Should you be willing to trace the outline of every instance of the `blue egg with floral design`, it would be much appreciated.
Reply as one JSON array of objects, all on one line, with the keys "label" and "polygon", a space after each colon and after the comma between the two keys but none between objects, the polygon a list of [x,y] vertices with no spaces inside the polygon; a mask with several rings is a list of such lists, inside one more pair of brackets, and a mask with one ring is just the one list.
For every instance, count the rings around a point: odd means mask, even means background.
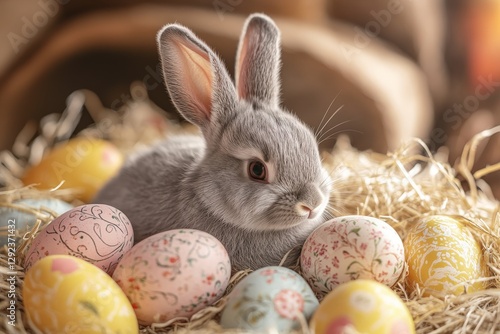
[{"label": "blue egg with floral design", "polygon": [[222,327],[257,331],[261,332],[273,330],[280,332],[288,332],[295,329],[300,328],[301,324],[306,324],[319,304],[315,295],[305,280],[297,273],[287,268],[274,266],[262,268],[253,272],[239,282],[229,296],[228,301],[222,313],[220,323]]}]

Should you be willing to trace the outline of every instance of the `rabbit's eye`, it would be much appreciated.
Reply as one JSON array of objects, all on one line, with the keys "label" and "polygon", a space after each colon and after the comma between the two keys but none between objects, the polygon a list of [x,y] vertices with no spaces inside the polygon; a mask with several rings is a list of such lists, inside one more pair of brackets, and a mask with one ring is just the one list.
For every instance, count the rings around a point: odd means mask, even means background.
[{"label": "rabbit's eye", "polygon": [[263,182],[267,182],[267,172],[265,164],[258,160],[254,160],[249,163],[248,168],[248,174],[250,178],[256,181]]}]

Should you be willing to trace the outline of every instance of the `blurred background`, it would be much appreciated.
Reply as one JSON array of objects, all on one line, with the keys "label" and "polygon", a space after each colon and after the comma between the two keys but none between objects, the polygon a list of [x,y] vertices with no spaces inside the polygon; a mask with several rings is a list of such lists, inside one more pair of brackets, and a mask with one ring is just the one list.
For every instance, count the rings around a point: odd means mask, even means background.
[{"label": "blurred background", "polygon": [[[176,115],[162,82],[154,35],[163,24],[177,22],[186,25],[219,53],[232,75],[237,44],[244,20],[249,13],[262,12],[271,16],[281,29],[283,49],[282,88],[283,105],[296,114],[312,127],[317,129],[326,111],[330,115],[339,109],[329,126],[339,125],[328,134],[343,133],[348,134],[354,147],[385,153],[412,137],[423,138],[433,151],[446,145],[452,165],[457,160],[465,144],[475,133],[500,125],[500,1],[427,0],[180,0],[5,0],[0,3],[0,139],[0,150],[10,148],[19,132],[28,121],[38,121],[45,115],[64,110],[67,98],[74,90],[87,89],[95,92],[105,106],[116,110],[123,106],[131,96],[131,82],[143,82],[152,101],[165,110]],[[500,134],[479,147],[475,169],[500,162]],[[498,172],[486,178],[500,198],[500,177]],[[321,143],[323,148],[333,147],[335,140],[335,136]],[[89,117],[82,122],[82,127],[91,122]]]}]

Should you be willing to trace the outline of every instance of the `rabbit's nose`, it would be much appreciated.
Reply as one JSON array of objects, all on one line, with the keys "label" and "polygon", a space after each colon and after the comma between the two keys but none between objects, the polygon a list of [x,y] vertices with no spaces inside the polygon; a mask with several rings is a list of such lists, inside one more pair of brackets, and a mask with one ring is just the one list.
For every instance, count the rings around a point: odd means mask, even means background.
[{"label": "rabbit's nose", "polygon": [[304,189],[299,197],[299,200],[295,207],[298,215],[312,219],[316,218],[322,211],[320,207],[324,200],[324,196],[321,192],[320,189],[313,185],[310,185]]},{"label": "rabbit's nose", "polygon": [[311,207],[303,203],[298,203],[296,208],[299,215],[305,217],[306,215],[308,219],[314,219],[319,213],[317,206],[315,208],[311,208]]},{"label": "rabbit's nose", "polygon": [[298,203],[297,206],[297,212],[298,212],[300,216],[306,217],[307,215],[307,219],[313,219],[317,217],[320,211],[317,206],[314,208],[312,208],[307,205],[303,203]]},{"label": "rabbit's nose", "polygon": [[299,202],[297,205],[296,209],[300,216],[308,216],[309,219],[313,211],[308,205]]}]

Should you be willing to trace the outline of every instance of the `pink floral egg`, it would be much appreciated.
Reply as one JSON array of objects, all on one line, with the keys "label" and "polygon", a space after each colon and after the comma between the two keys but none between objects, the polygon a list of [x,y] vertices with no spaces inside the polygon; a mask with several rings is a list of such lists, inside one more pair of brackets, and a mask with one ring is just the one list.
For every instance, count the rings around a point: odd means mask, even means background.
[{"label": "pink floral egg", "polygon": [[376,218],[364,216],[343,216],[331,220],[319,226],[307,239],[303,247],[300,260],[301,264],[302,274],[319,297],[323,296],[340,284],[352,280],[361,279],[373,279],[390,287],[397,282],[404,268],[404,250],[402,241],[397,232],[388,224]]},{"label": "pink floral egg", "polygon": [[160,233],[143,240],[132,248],[124,257],[113,274],[113,278],[123,290],[131,302],[140,324],[145,325],[165,322],[177,317],[189,317],[198,311],[212,304],[222,296],[229,282],[231,271],[229,256],[225,248],[216,238],[209,234],[201,231],[189,229],[178,229]]},{"label": "pink floral egg", "polygon": [[100,204],[90,204],[77,207],[66,212],[55,219],[35,237],[26,255],[24,262],[26,271],[39,260],[49,255],[69,255],[77,257],[95,265],[107,273],[111,275],[124,254],[132,248],[134,239],[132,225],[126,216],[119,210],[111,206]]},{"label": "pink floral egg", "polygon": [[318,301],[313,292],[302,277],[292,270],[282,267],[265,267],[253,272],[242,280],[234,289],[228,297],[228,301],[222,313],[220,323],[222,327],[227,328],[250,330],[258,332],[270,332],[274,329],[278,332],[287,332],[300,327],[301,319],[306,322],[312,315],[318,305]]}]

